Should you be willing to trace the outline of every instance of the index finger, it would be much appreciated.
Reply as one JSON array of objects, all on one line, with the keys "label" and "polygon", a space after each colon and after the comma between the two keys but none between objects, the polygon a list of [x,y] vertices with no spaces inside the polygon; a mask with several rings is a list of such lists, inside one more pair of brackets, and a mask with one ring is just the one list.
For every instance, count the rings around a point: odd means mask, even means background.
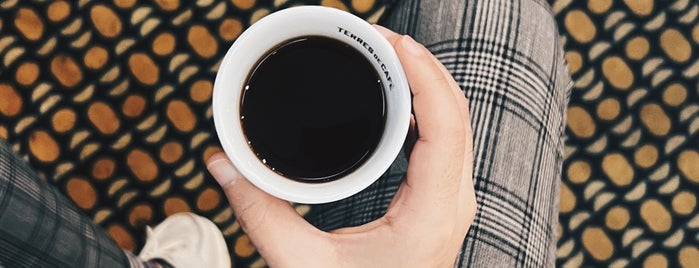
[{"label": "index finger", "polygon": [[[391,31],[379,25],[373,25],[394,47],[408,78],[411,91],[413,94],[413,103],[414,109],[419,109],[423,108],[414,106],[424,106],[423,110],[431,111],[423,113],[416,111],[416,117],[418,112],[425,117],[424,123],[436,122],[464,124],[462,116],[464,107],[454,96],[455,91],[461,91],[458,85],[439,62],[428,50],[408,36],[404,36]],[[442,120],[432,113],[433,108],[443,108],[452,112],[457,112],[456,116],[451,116]],[[415,52],[420,55],[411,55],[406,53],[405,44],[415,44]],[[430,91],[427,96],[416,96],[425,91]],[[419,135],[423,138],[428,138],[433,135],[429,134]],[[459,109],[458,112],[450,109],[455,108]],[[441,105],[449,105],[444,107]],[[419,118],[415,119],[419,122]]]},{"label": "index finger", "polygon": [[462,177],[465,147],[465,128],[459,104],[455,98],[452,87],[456,86],[451,77],[444,74],[429,51],[408,36],[389,37],[389,41],[393,39],[394,46],[406,74],[413,96],[413,106],[417,125],[419,129],[419,136],[411,154],[407,177],[394,203],[399,203],[420,216],[405,216],[414,220],[424,219],[424,216],[441,220],[442,216],[453,215],[457,209],[459,191]]}]

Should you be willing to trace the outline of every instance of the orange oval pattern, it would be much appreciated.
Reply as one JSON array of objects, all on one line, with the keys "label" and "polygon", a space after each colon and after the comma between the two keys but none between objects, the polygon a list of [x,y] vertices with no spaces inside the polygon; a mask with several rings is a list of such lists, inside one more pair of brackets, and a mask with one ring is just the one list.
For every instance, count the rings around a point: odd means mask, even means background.
[{"label": "orange oval pattern", "polygon": [[103,134],[112,134],[116,132],[120,127],[120,121],[118,117],[114,111],[107,103],[101,102],[95,102],[89,106],[87,113],[89,119],[92,124]]},{"label": "orange oval pattern", "polygon": [[94,26],[101,35],[108,38],[112,38],[117,36],[121,33],[122,29],[122,23],[120,19],[114,11],[108,7],[104,5],[95,5],[90,11],[90,17],[92,22]]},{"label": "orange oval pattern", "polygon": [[566,140],[562,153],[564,159],[559,218],[560,233],[556,253],[556,267],[695,267],[699,258],[693,252],[699,233],[697,202],[699,195],[699,118],[699,89],[699,62],[696,57],[699,46],[699,9],[696,1],[624,0],[587,0],[583,1],[551,0],[550,4],[558,25],[574,83],[568,109]]},{"label": "orange oval pattern", "polygon": [[14,21],[15,27],[21,32],[22,36],[32,41],[36,41],[42,37],[44,30],[44,25],[40,18],[34,10],[30,8],[20,8]]},{"label": "orange oval pattern", "polygon": [[[174,0],[135,1],[131,0],[84,1],[0,1],[0,138],[5,139],[36,168],[40,177],[57,185],[59,189],[94,221],[104,227],[120,247],[137,250],[144,243],[143,225],[156,225],[168,215],[189,210],[214,220],[224,233],[232,254],[241,253],[234,258],[235,267],[259,265],[261,260],[234,220],[224,195],[206,170],[204,160],[221,149],[211,121],[211,104],[214,77],[223,54],[249,25],[277,9],[298,5],[302,1],[216,0],[188,1]],[[366,18],[380,19],[387,3],[381,0],[317,1],[352,11]],[[685,198],[678,198],[678,204],[685,204]]]},{"label": "orange oval pattern", "polygon": [[51,64],[51,72],[61,85],[68,87],[73,87],[77,85],[83,79],[83,75],[82,71],[79,66],[71,56],[63,55],[58,55],[52,59]]},{"label": "orange oval pattern", "polygon": [[151,155],[147,152],[141,149],[134,149],[128,154],[127,159],[127,164],[130,169],[137,178],[142,181],[146,182],[150,182],[156,179],[158,175],[158,168],[154,160]]},{"label": "orange oval pattern", "polygon": [[135,78],[142,83],[148,85],[154,85],[158,81],[160,72],[158,67],[155,63],[147,54],[143,53],[135,53],[130,56],[128,62],[129,69]]}]

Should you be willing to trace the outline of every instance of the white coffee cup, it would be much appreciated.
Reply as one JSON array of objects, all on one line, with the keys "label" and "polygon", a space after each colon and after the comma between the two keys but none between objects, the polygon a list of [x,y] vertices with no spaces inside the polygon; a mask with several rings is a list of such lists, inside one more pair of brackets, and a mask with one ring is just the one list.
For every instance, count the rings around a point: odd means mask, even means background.
[{"label": "white coffee cup", "polygon": [[[222,61],[215,80],[213,96],[213,114],[216,130],[224,151],[242,175],[261,190],[280,198],[294,202],[312,204],[336,201],[357,193],[374,182],[388,169],[399,153],[403,144],[408,130],[411,105],[411,98],[408,83],[399,60],[391,44],[375,29],[367,22],[349,13],[335,9],[317,6],[304,6],[291,8],[276,12],[261,19],[243,32],[230,48]],[[384,131],[379,143],[371,156],[352,172],[332,181],[307,183],[287,178],[273,171],[260,160],[248,144],[240,122],[240,101],[247,78],[260,59],[281,43],[303,36],[323,36],[332,38],[348,44],[358,50],[369,60],[380,75],[384,89],[386,110]]]}]

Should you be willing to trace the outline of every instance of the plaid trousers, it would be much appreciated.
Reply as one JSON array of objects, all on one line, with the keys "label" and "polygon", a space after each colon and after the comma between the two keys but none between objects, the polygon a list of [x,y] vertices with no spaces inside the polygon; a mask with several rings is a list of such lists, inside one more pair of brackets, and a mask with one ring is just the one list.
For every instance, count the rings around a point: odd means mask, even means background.
[{"label": "plaid trousers", "polygon": [[[565,113],[571,86],[553,17],[545,0],[401,0],[382,23],[400,33],[409,34],[428,47],[450,71],[469,99],[474,135],[475,168],[474,177],[478,207],[477,216],[463,244],[456,265],[482,267],[554,267],[559,188],[563,151]],[[142,263],[130,253],[121,251],[105,232],[96,226],[55,189],[37,178],[27,165],[14,155],[6,143],[0,140],[0,267],[142,267]],[[382,216],[405,175],[407,160],[401,155],[381,179],[359,194],[337,202],[314,206],[306,219],[323,230],[363,224]]]},{"label": "plaid trousers", "polygon": [[[474,140],[474,181],[478,206],[476,218],[464,242],[456,264],[461,267],[553,267],[555,263],[555,251],[560,179],[562,167],[566,109],[572,84],[568,72],[553,15],[547,2],[543,0],[401,0],[383,22],[387,27],[404,34],[409,34],[428,48],[449,70],[469,100]],[[373,220],[383,215],[404,176],[407,164],[402,156],[376,183],[353,197],[333,203],[314,206],[307,219],[319,228],[326,230],[359,225]]]},{"label": "plaid trousers", "polygon": [[92,220],[83,215],[73,204],[55,188],[44,181],[40,180],[27,164],[16,156],[5,141],[0,139],[0,267],[138,267],[143,263],[136,263],[137,259],[132,254],[125,254],[111,239],[104,230],[94,224]]}]

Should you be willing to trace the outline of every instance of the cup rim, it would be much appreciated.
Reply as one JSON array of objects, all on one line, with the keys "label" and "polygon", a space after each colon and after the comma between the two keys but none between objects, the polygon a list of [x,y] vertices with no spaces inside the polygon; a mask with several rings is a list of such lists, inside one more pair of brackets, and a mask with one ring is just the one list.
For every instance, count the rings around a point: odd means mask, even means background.
[{"label": "cup rim", "polygon": [[[331,8],[319,6],[303,6],[289,8],[273,13],[261,19],[244,31],[229,49],[220,64],[214,84],[212,105],[215,128],[224,151],[241,174],[257,187],[274,196],[293,202],[311,204],[332,202],[348,197],[364,189],[379,178],[390,166],[400,152],[408,130],[411,103],[409,87],[401,64],[392,46],[378,31],[365,21],[349,13]],[[240,97],[251,68],[250,59],[254,58],[253,66],[262,56],[281,42],[268,42],[263,45],[278,26],[303,32],[302,28],[321,27],[323,20],[328,20],[351,29],[357,35],[371,41],[371,45],[375,52],[374,57],[381,56],[386,68],[391,73],[390,80],[394,86],[395,92],[386,92],[387,117],[381,140],[370,157],[363,162],[358,168],[341,178],[326,182],[302,182],[287,178],[272,171],[259,160],[247,143],[239,118]],[[291,36],[295,37],[317,35],[314,31]],[[248,53],[253,45],[255,50],[265,52],[253,54]],[[347,40],[334,39],[355,46]],[[381,72],[377,64],[373,62],[377,72]],[[394,95],[389,103],[388,94]],[[386,84],[386,77],[382,76],[382,81]],[[368,57],[366,51],[359,52]],[[388,128],[391,119],[392,129]]]}]

